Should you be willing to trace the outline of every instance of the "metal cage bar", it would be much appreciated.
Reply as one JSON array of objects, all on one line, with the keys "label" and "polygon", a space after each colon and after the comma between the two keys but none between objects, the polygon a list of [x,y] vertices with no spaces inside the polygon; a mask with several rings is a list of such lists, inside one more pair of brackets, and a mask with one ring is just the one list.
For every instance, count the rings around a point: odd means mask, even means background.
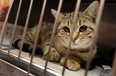
[{"label": "metal cage bar", "polygon": [[78,18],[79,9],[81,2],[81,0],[77,0],[76,6],[74,14],[74,15],[72,26],[71,30],[72,29],[70,36],[70,39],[69,44],[67,50],[66,57],[63,68],[62,72],[62,76],[64,76],[65,68],[67,67],[65,67],[67,60],[68,57],[70,53],[71,42],[74,30],[76,23],[76,22]]},{"label": "metal cage bar", "polygon": [[12,47],[12,42],[15,34],[17,22],[18,22],[19,15],[21,7],[22,1],[23,0],[20,0],[17,12],[14,25],[11,37],[10,43],[8,51],[8,54],[10,54],[10,51]]},{"label": "metal cage bar", "polygon": [[100,0],[100,3],[99,8],[97,14],[96,21],[95,25],[96,24],[94,35],[93,42],[93,44],[90,49],[91,53],[88,61],[86,65],[86,68],[84,76],[87,76],[89,67],[90,67],[90,62],[91,64],[92,59],[95,54],[93,51],[93,48],[96,44],[97,39],[98,37],[97,38],[98,34],[98,29],[101,19],[101,17],[104,5],[105,1],[106,0]]},{"label": "metal cage bar", "polygon": [[50,40],[50,46],[49,46],[47,58],[45,64],[45,68],[43,72],[42,76],[45,76],[46,71],[48,63],[49,57],[50,52],[53,41],[56,30],[58,26],[57,24],[59,16],[60,11],[62,6],[63,0],[59,0],[59,4],[57,9],[57,13],[55,19],[55,21],[53,27],[52,34]]},{"label": "metal cage bar", "polygon": [[34,43],[33,47],[32,52],[30,63],[28,69],[28,74],[29,74],[33,60],[34,54],[35,54],[35,50],[37,45],[39,35],[42,24],[42,22],[43,18],[46,5],[47,1],[48,0],[44,0],[42,8],[40,17],[38,25],[37,29],[38,27],[37,33],[35,37]]},{"label": "metal cage bar", "polygon": [[27,30],[28,25],[31,12],[31,11],[33,4],[33,0],[31,0],[30,3],[29,9],[28,12],[26,21],[24,29],[23,34],[21,41],[21,45],[19,49],[19,52],[18,59],[20,59],[21,53],[23,46],[24,40]]}]

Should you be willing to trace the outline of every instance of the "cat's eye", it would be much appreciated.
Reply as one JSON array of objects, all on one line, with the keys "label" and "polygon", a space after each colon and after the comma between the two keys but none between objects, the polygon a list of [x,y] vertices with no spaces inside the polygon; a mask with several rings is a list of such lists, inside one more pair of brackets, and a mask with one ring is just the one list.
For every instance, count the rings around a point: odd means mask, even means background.
[{"label": "cat's eye", "polygon": [[79,30],[81,32],[83,32],[87,30],[87,26],[85,25],[84,25],[80,27]]},{"label": "cat's eye", "polygon": [[70,31],[69,27],[64,26],[63,29],[65,32],[70,32]]}]

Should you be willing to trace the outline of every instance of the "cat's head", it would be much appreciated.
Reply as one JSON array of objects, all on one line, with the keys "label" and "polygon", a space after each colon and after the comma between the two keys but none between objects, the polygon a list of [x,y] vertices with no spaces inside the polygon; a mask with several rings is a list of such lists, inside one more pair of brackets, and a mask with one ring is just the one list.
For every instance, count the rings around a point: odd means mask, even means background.
[{"label": "cat's head", "polygon": [[[95,24],[95,18],[99,5],[98,1],[94,1],[94,2],[90,4],[84,12],[79,12],[78,19],[76,22],[76,23],[73,34],[71,41],[71,49],[86,48],[90,47],[91,45],[94,32]],[[70,35],[72,30],[71,27],[72,29],[73,17],[73,13],[61,13],[59,14],[58,23],[59,24],[56,35],[59,42],[62,45],[66,47],[68,47],[69,42],[70,38]],[[51,11],[54,17],[56,17],[57,11],[53,9]]]}]

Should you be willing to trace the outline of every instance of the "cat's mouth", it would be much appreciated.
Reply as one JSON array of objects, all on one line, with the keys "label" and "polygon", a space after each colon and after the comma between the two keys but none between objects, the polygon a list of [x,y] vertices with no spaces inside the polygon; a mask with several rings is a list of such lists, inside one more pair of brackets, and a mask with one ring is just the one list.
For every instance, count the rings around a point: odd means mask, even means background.
[{"label": "cat's mouth", "polygon": [[[91,46],[92,42],[91,40],[84,40],[75,42],[71,41],[70,48],[71,49],[80,49],[83,48],[81,49],[87,48]],[[68,48],[69,46],[69,42],[68,41],[63,45]]]}]

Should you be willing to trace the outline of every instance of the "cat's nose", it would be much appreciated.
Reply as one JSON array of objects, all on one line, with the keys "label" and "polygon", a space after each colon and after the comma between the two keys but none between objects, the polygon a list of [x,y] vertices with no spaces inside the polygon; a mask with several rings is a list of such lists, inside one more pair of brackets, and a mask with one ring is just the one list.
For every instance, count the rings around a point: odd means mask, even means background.
[{"label": "cat's nose", "polygon": [[76,38],[72,38],[73,44],[76,40]]},{"label": "cat's nose", "polygon": [[79,35],[79,33],[74,34],[74,32],[72,38],[73,43],[78,39]]}]

